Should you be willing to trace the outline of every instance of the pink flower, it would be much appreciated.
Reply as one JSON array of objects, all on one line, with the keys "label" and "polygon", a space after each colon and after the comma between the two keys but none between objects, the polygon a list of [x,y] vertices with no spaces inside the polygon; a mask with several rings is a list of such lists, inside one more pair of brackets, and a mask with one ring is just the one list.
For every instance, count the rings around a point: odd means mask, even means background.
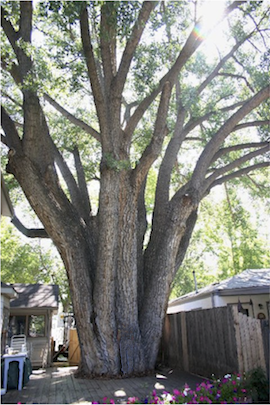
[{"label": "pink flower", "polygon": [[179,390],[175,389],[174,388],[173,393],[178,396],[182,394],[181,393]]},{"label": "pink flower", "polygon": [[128,404],[132,404],[136,402],[138,399],[137,397],[129,397],[128,400]]}]

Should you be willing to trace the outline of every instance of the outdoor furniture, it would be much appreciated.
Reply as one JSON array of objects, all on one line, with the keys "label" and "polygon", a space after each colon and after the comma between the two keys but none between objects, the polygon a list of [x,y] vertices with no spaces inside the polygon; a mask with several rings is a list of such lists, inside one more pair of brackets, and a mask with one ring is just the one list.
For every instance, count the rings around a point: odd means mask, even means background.
[{"label": "outdoor furniture", "polygon": [[18,352],[27,352],[26,340],[26,336],[23,334],[19,335],[14,335],[11,337],[11,341],[10,345],[11,349],[16,350],[18,350]]},{"label": "outdoor furniture", "polygon": [[[24,363],[27,356],[27,353],[19,353],[17,354],[12,354],[14,355],[7,354],[3,355],[4,362],[4,366],[3,387],[3,391],[6,392],[7,390],[8,378],[8,374],[9,366],[11,362],[16,361],[18,362],[19,370],[18,390],[22,390],[23,383],[23,379]],[[2,395],[2,391],[1,389],[1,393]]]}]

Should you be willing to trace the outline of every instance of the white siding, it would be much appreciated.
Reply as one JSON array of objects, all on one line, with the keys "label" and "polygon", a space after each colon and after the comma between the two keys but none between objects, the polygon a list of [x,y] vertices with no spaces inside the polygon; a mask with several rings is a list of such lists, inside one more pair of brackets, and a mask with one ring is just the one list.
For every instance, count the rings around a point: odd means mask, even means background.
[{"label": "white siding", "polygon": [[201,298],[196,299],[194,296],[193,300],[188,301],[190,302],[184,302],[180,304],[178,303],[177,305],[173,306],[169,306],[167,312],[168,314],[173,313],[181,312],[184,311],[188,311],[198,309],[205,309],[212,308],[212,300],[210,296],[206,296]]},{"label": "white siding", "polygon": [[[259,294],[257,295],[250,295],[228,296],[210,295],[196,298],[196,296],[177,304],[169,306],[167,312],[168,314],[180,312],[185,311],[189,311],[197,309],[206,309],[216,307],[220,307],[225,306],[229,304],[238,304],[238,298],[241,304],[244,309],[248,309],[249,316],[257,318],[259,313],[263,313],[268,320],[269,318],[268,309],[270,298],[268,294]],[[251,299],[253,303],[253,306],[249,304]],[[259,304],[263,306],[260,309]]]}]

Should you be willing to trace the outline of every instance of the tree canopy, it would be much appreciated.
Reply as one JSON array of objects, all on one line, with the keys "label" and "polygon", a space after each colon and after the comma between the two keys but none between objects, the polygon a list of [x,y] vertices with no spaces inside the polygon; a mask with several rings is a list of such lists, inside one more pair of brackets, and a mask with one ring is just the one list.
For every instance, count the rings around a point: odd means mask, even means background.
[{"label": "tree canopy", "polygon": [[[82,355],[81,372],[92,375],[130,375],[144,372],[154,367],[169,296],[176,272],[183,262],[197,218],[199,204],[214,187],[234,180],[263,185],[259,177],[269,166],[269,9],[267,2],[227,1],[223,14],[208,27],[209,21],[201,14],[201,1],[90,2],[60,1],[38,3],[2,1],[3,70],[2,140],[7,150],[7,172],[14,176],[60,254],[67,272],[77,324]],[[155,183],[154,202],[148,199],[148,189]]]}]

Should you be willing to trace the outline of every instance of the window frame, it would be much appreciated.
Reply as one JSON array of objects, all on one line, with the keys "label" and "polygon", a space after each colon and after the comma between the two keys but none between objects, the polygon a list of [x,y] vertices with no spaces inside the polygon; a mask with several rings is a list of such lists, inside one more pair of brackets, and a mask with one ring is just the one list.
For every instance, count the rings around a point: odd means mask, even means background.
[{"label": "window frame", "polygon": [[[25,334],[27,338],[34,339],[41,338],[45,338],[47,335],[47,325],[48,321],[46,313],[42,312],[33,311],[26,314],[22,313],[16,313],[10,314],[9,321],[9,334],[12,334],[8,337],[12,337],[13,333],[11,326],[11,318],[16,317],[14,318],[20,317],[24,317],[25,319],[25,332],[22,334]],[[31,319],[32,316],[42,316],[44,319],[44,333],[41,337],[41,335],[35,336],[30,335],[30,331]]]}]

